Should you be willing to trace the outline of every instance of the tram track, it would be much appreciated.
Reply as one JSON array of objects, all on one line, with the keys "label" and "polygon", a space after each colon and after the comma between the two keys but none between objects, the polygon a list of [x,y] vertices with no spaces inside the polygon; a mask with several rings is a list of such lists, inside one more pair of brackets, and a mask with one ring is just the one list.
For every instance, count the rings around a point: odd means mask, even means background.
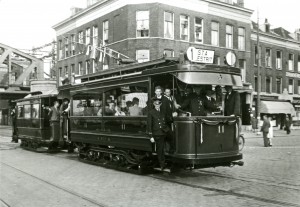
[{"label": "tram track", "polygon": [[[56,188],[67,193],[84,200],[94,205],[101,207],[107,207],[107,205],[105,205],[93,199],[87,197],[81,194],[66,188],[56,184],[48,181],[44,179],[43,179],[31,174],[24,171],[15,167],[3,162],[1,162],[1,164],[6,166],[21,173],[31,177],[39,181]],[[0,200],[5,206],[10,207],[10,205],[8,204],[0,198]]]},{"label": "tram track", "polygon": [[[226,190],[218,188],[213,187],[209,187],[202,185],[193,184],[173,179],[172,176],[164,174],[151,174],[153,175],[149,175],[149,177],[166,182],[180,185],[197,189],[200,189],[225,195],[229,195],[234,196],[245,199],[249,199],[261,202],[268,204],[273,204],[281,206],[300,207],[300,204],[298,204],[282,201],[274,200],[257,196],[252,195],[248,195],[244,193],[235,192],[232,190]],[[230,179],[239,180],[245,182],[249,182],[256,183],[254,182],[249,180],[245,180],[237,179],[233,177],[225,176],[221,176],[216,174],[212,176],[217,176]],[[211,175],[213,174],[207,173],[207,175]],[[294,190],[296,189],[291,189]]]},{"label": "tram track", "polygon": [[6,207],[12,207],[2,199],[0,197],[0,206],[3,207],[1,206]]}]

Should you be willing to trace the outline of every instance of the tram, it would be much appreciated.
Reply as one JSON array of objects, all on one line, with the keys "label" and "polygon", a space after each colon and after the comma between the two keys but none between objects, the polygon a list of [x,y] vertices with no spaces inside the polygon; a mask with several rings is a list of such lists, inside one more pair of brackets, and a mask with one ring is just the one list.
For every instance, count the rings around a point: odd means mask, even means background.
[{"label": "tram", "polygon": [[[43,92],[39,91],[32,92],[24,98],[16,101],[16,124],[13,130],[15,131],[14,135],[14,140],[21,139],[21,147],[30,150],[40,152],[49,152],[58,151],[67,147],[67,142],[60,137],[62,137],[60,131],[61,127],[59,121],[50,121],[49,112],[50,108],[57,99],[58,92],[56,89]],[[52,124],[56,127],[51,127]]]},{"label": "tram", "polygon": [[[156,158],[153,154],[155,147],[150,141],[149,128],[150,123],[147,117],[147,112],[152,106],[150,100],[154,95],[154,87],[159,86],[171,88],[174,97],[180,97],[181,89],[191,86],[216,86],[223,87],[227,85],[235,87],[243,86],[240,75],[240,69],[227,66],[204,64],[193,64],[174,58],[162,58],[162,59],[141,63],[136,63],[105,71],[75,78],[76,84],[60,87],[60,93],[69,94],[71,101],[70,124],[70,134],[72,142],[77,146],[80,159],[97,164],[110,164],[116,166],[137,169],[152,166]],[[219,113],[208,116],[189,116],[189,112],[174,117],[173,134],[175,141],[175,152],[167,155],[167,162],[169,166],[196,168],[207,167],[242,165],[242,155],[239,150],[239,118],[234,116],[224,116]],[[139,105],[143,113],[138,115],[126,115],[127,103],[135,98],[139,99]],[[118,109],[123,115],[115,115],[110,109]]]},{"label": "tram", "polygon": [[[62,126],[58,123],[51,129],[47,110],[59,96],[62,100],[67,97],[70,101],[68,140],[78,149],[78,156],[80,160],[94,164],[113,167],[120,169],[131,169],[140,172],[154,168],[157,162],[157,157],[155,153],[155,145],[150,140],[151,136],[149,128],[151,124],[147,116],[152,106],[151,99],[154,95],[154,88],[158,86],[171,89],[173,95],[179,103],[185,88],[192,87],[209,87],[213,89],[218,87],[222,90],[225,86],[242,87],[240,69],[234,67],[211,64],[204,64],[192,63],[181,58],[164,58],[142,63],[134,63],[126,65],[122,65],[115,69],[106,70],[92,74],[80,76],[60,87],[58,91],[46,94],[37,92],[17,101],[17,138],[21,140],[21,147],[37,150],[42,147],[46,147],[48,151],[52,149],[64,149],[67,144],[61,132]],[[166,159],[167,167],[186,168],[193,169],[207,167],[243,165],[242,154],[239,150],[239,117],[222,115],[222,110],[206,116],[193,116],[187,111],[180,110],[177,117],[173,117],[173,128],[172,133],[175,143],[175,150],[171,153],[166,153]],[[135,114],[127,112],[133,100],[138,100],[139,113]]]}]

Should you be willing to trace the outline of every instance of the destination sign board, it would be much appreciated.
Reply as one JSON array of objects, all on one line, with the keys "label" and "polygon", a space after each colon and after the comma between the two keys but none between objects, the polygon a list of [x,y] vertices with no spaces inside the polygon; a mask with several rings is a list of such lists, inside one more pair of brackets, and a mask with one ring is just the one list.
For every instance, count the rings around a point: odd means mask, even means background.
[{"label": "destination sign board", "polygon": [[204,63],[213,63],[214,55],[214,51],[209,50],[197,49],[194,47],[189,47],[187,50],[187,57],[191,62]]}]

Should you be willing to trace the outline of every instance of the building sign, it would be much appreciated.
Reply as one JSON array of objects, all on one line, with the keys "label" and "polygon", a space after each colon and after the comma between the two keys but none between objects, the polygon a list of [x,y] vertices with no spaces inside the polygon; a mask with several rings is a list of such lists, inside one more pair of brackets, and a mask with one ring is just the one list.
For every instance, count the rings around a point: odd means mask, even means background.
[{"label": "building sign", "polygon": [[286,76],[289,77],[300,78],[300,74],[296,73],[288,72],[286,72]]},{"label": "building sign", "polygon": [[194,47],[189,47],[187,50],[187,55],[188,59],[192,62],[203,63],[211,63],[212,65],[214,56],[214,51],[208,50],[197,49]]}]

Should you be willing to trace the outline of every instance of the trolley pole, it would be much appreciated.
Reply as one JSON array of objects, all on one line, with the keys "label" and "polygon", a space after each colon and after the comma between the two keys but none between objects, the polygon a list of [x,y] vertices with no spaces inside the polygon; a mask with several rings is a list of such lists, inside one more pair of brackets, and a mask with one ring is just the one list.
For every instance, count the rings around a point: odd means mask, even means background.
[{"label": "trolley pole", "polygon": [[261,67],[261,53],[259,43],[259,12],[257,9],[257,51],[258,55],[257,70],[257,93],[256,110],[256,116],[258,120],[257,124],[258,126],[256,127],[259,127],[260,113],[260,105],[261,99],[260,101],[261,85]]}]

